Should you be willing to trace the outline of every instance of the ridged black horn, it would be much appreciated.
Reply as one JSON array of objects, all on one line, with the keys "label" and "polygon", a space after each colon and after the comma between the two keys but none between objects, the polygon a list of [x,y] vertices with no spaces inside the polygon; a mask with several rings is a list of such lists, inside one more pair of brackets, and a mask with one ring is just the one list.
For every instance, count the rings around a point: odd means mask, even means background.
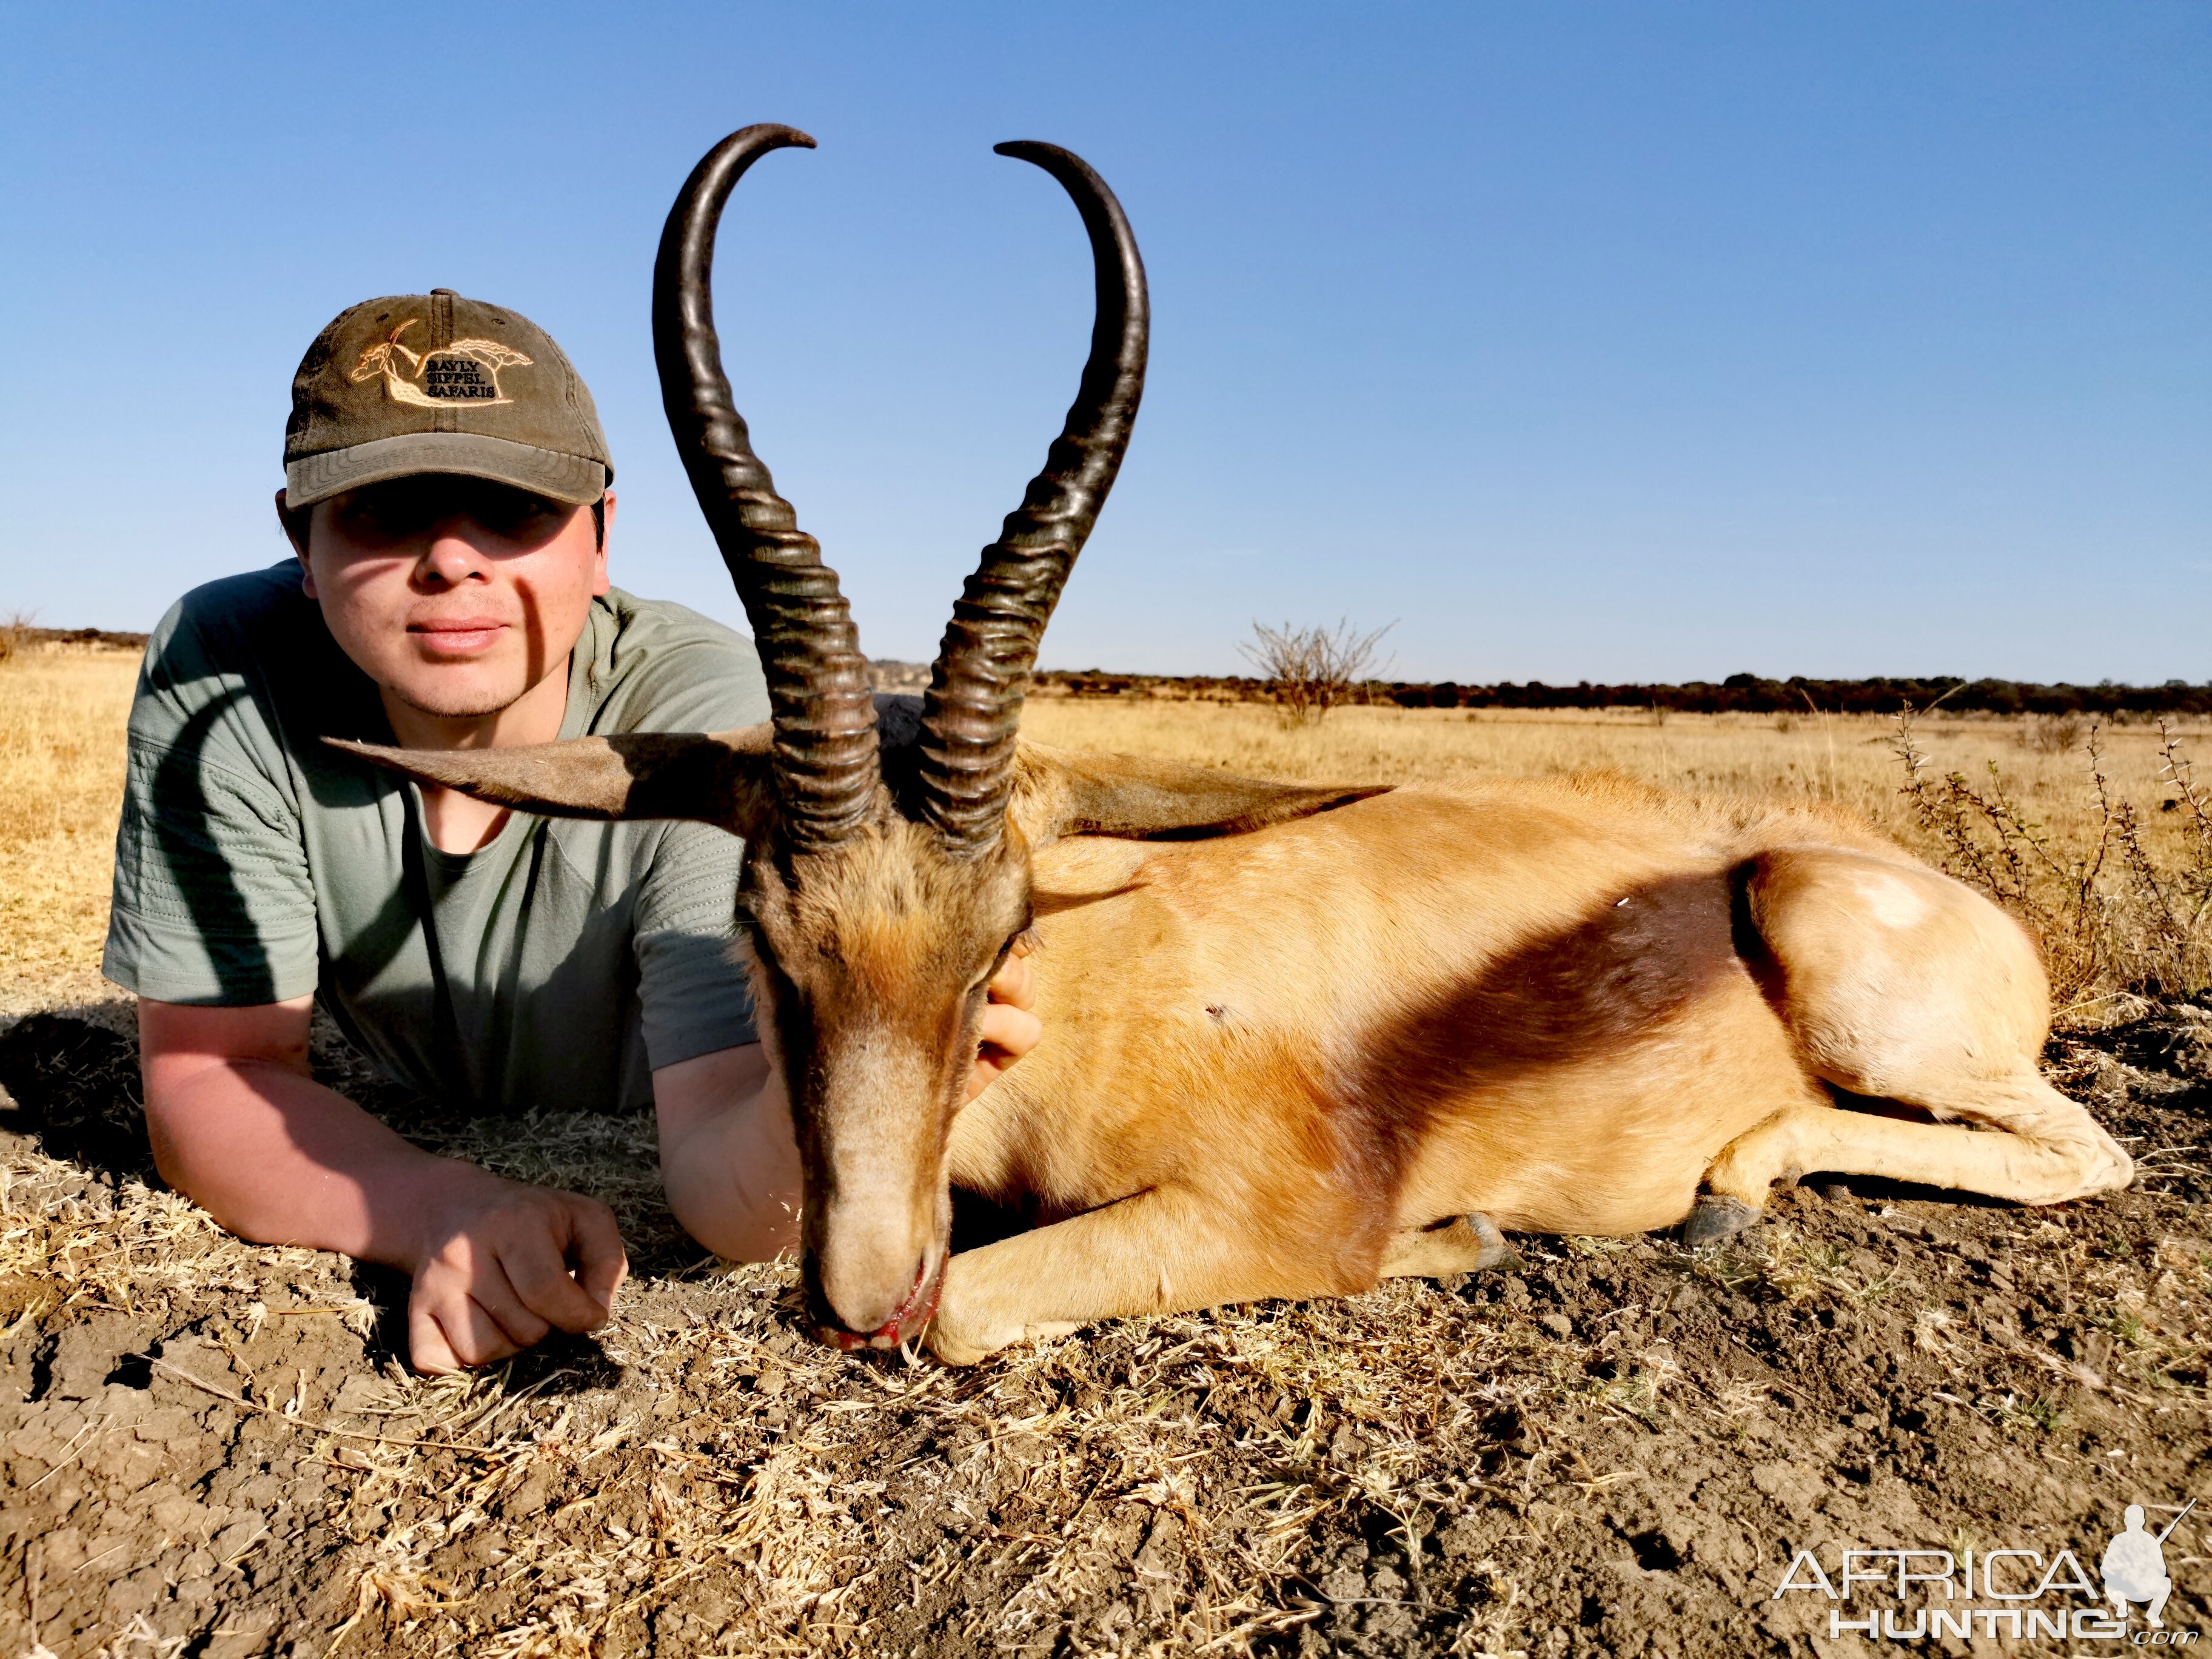
[{"label": "ridged black horn", "polygon": [[878,779],[879,758],[871,687],[848,605],[813,538],[803,532],[753,449],[722,368],[710,298],[715,234],[726,201],[740,176],[763,155],[786,146],[814,147],[813,138],[789,126],[763,124],[737,131],[717,145],[695,167],[670,212],[659,246],[653,279],[653,335],[665,412],[694,489],[744,607],[765,671],[775,726],[774,764],[788,833],[800,848],[820,848],[845,838],[867,815]]},{"label": "ridged black horn", "polygon": [[999,540],[986,548],[947,628],[924,704],[920,763],[923,812],[955,849],[977,854],[995,846],[1002,832],[1021,706],[1043,629],[1118,471],[1141,397],[1147,355],[1148,303],[1144,269],[1131,229],[1114,194],[1086,163],[1064,149],[1042,143],[1021,142],[996,145],[997,153],[1034,162],[1057,179],[1074,201],[1090,238],[1095,267],[1096,317],[1089,359],[1064,428],[1018,509],[1006,519]]}]

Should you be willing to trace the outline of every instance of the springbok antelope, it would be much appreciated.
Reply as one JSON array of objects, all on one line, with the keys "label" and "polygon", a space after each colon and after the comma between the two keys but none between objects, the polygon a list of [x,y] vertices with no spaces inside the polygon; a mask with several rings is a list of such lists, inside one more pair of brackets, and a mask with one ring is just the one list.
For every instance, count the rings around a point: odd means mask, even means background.
[{"label": "springbok antelope", "polygon": [[[773,722],[727,734],[639,734],[467,754],[359,750],[414,776],[535,813],[702,819],[746,838],[742,901],[763,1035],[792,1101],[805,1170],[805,1276],[819,1334],[847,1348],[916,1339],[951,1363],[1098,1318],[1357,1291],[1386,1276],[1441,1274],[1495,1263],[1504,1229],[1622,1236],[1682,1223],[1689,1243],[1718,1240],[1755,1217],[1774,1182],[1808,1170],[1874,1175],[2045,1205],[2120,1189],[2132,1178],[2128,1155],[2036,1069],[2049,1018],[2047,982],[2031,941],[2000,909],[1839,811],[1668,794],[1611,779],[1399,788],[1302,787],[1019,742],[1016,726],[1042,631],[1122,459],[1146,366],[1147,296],[1136,243],[1115,198],[1082,160],[1041,143],[999,147],[1051,173],[1079,209],[1094,254],[1097,310],[1088,363],[1061,436],[957,602],[924,699],[873,698],[839,583],[756,457],[723,374],[709,301],[713,240],[728,192],[760,155],[811,138],[766,125],[727,137],[692,173],[666,222],[654,278],[654,338],[668,416],[765,661]],[[987,978],[1032,927],[1043,1043],[971,1105],[961,1104]],[[1032,1209],[1041,1225],[982,1249],[950,1254],[951,1183]],[[1917,1121],[1839,1108],[1832,1090],[1901,1103]]]}]

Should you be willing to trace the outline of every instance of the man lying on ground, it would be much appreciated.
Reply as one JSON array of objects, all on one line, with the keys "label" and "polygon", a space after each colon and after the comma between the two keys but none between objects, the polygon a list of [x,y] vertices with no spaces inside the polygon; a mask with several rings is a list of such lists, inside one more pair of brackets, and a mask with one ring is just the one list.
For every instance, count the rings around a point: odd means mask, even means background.
[{"label": "man lying on ground", "polygon": [[[589,734],[738,728],[769,718],[765,682],[749,641],[677,605],[640,599],[609,586],[605,543],[616,514],[608,452],[590,394],[551,338],[515,313],[439,290],[354,306],[322,331],[296,374],[278,511],[297,560],[195,588],[170,611],[150,641],[130,722],[130,761],[104,972],[137,996],[147,1122],[161,1174],[242,1237],[332,1249],[409,1271],[410,1358],[425,1372],[481,1364],[604,1321],[627,1266],[611,1212],[588,1197],[524,1184],[422,1151],[308,1074],[309,1014],[317,999],[351,1040],[403,1083],[466,1115],[656,1108],[665,1194],[678,1219],[704,1246],[729,1259],[766,1260],[796,1242],[800,1176],[789,1111],[761,1050],[734,945],[741,842],[702,823],[600,823],[532,817],[405,781],[324,745],[325,734],[445,749],[536,744]],[[1012,959],[994,982],[971,1094],[1036,1042],[1026,965]]]}]

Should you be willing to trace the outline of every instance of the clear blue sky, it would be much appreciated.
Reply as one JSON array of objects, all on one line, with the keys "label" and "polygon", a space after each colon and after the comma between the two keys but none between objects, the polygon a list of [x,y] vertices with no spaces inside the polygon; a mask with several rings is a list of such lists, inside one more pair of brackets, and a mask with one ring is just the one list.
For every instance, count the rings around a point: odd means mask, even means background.
[{"label": "clear blue sky", "polygon": [[1148,397],[1122,479],[1043,646],[1047,665],[1228,672],[1253,618],[1388,623],[1400,677],[1565,680],[1944,672],[2052,680],[2212,678],[2212,7],[2185,3],[1547,3],[1404,5],[27,6],[0,8],[0,307],[8,319],[0,416],[16,493],[0,533],[0,601],[52,624],[147,628],[186,586],[281,555],[270,512],[292,367],[325,320],[359,298],[444,286],[521,308],[560,338],[596,391],[619,468],[617,580],[735,620],[738,612],[676,463],[651,375],[647,285],[660,219],[688,167],[726,130],[765,118],[806,127],[823,148],[769,157],[744,184],[722,244],[724,349],[762,453],[840,571],[872,654],[929,657],[961,577],[1039,460],[1072,392],[1089,329],[1086,257],[1076,216],[1042,173],[989,154],[998,139],[1046,137],[1083,153],[1121,193],[1149,262],[1156,321]]}]

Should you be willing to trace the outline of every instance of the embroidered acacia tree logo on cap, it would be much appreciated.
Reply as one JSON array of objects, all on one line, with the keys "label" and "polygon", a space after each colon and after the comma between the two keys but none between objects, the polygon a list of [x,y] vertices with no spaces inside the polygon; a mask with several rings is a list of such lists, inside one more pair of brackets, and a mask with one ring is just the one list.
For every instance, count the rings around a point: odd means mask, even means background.
[{"label": "embroidered acacia tree logo on cap", "polygon": [[513,403],[502,392],[497,377],[503,368],[532,365],[532,358],[497,342],[476,337],[459,340],[444,348],[419,354],[401,343],[401,336],[422,321],[418,317],[401,324],[385,339],[362,353],[349,376],[356,385],[381,372],[387,393],[395,402],[418,407],[443,407],[457,404],[486,407]]}]

